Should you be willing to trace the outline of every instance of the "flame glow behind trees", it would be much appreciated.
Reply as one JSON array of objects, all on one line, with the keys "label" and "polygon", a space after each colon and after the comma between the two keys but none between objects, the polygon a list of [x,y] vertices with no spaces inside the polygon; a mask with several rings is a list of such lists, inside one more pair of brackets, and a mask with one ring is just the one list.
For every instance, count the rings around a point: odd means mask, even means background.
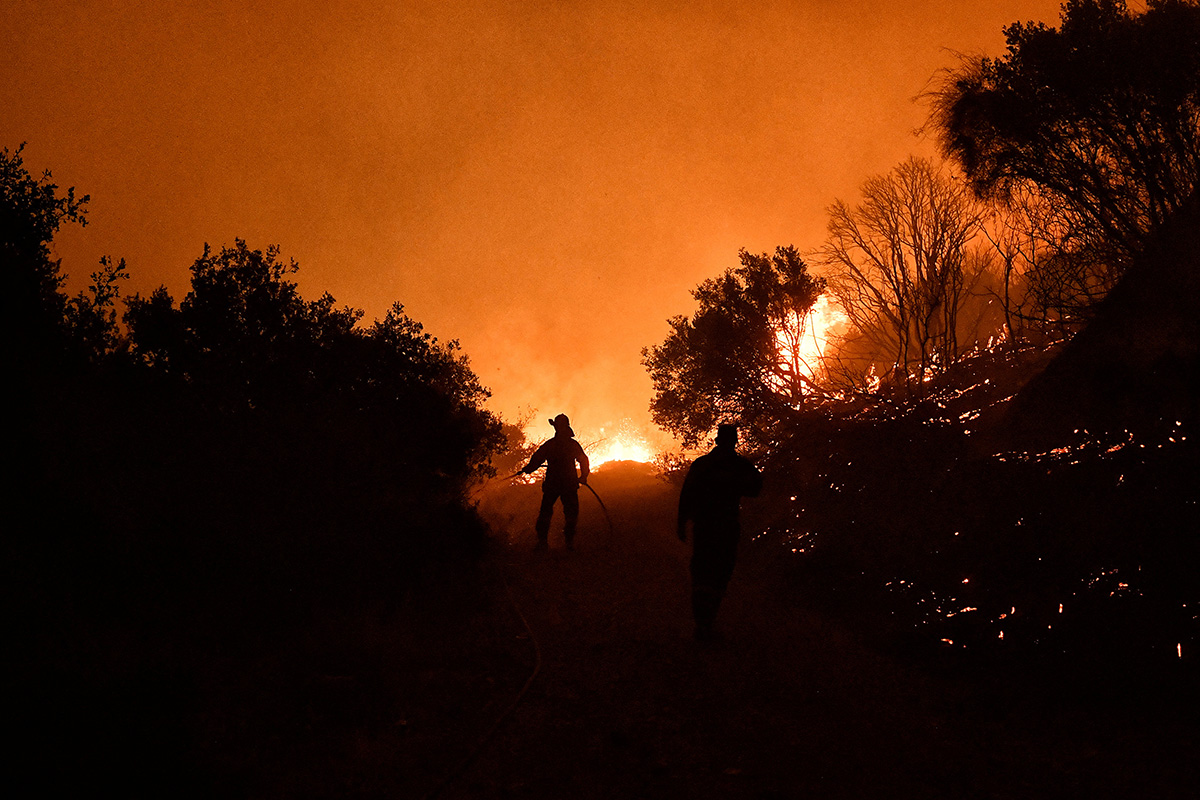
[{"label": "flame glow behind trees", "polygon": [[779,360],[787,371],[804,375],[813,383],[819,382],[825,370],[823,364],[830,345],[846,332],[850,324],[848,315],[823,294],[817,300],[808,314],[792,314],[780,327],[776,336]]},{"label": "flame glow behind trees", "polygon": [[[658,451],[649,438],[649,434],[638,426],[630,419],[623,419],[614,426],[607,425],[595,428],[581,427],[577,439],[582,445],[588,456],[591,470],[610,462],[626,461],[649,463],[654,459]],[[536,446],[547,438],[545,426],[530,424],[524,428],[525,439]]]}]

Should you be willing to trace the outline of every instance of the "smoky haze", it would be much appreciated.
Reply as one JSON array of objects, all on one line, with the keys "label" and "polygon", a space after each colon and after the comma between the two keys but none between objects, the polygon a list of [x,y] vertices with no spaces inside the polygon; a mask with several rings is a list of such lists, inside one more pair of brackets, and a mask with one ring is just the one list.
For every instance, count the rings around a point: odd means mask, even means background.
[{"label": "smoky haze", "polygon": [[0,19],[0,144],[11,149],[24,141],[30,170],[53,169],[56,182],[92,195],[88,227],[63,230],[54,246],[77,290],[104,254],[128,259],[131,290],[146,294],[162,283],[179,299],[204,244],[278,244],[301,265],[299,286],[310,299],[324,292],[377,318],[397,299],[439,339],[458,339],[493,396],[492,408],[510,419],[535,408],[534,424],[562,410],[572,415],[582,436],[625,418],[648,432],[650,384],[640,363],[640,349],[664,339],[667,317],[692,310],[689,288],[735,263],[739,247],[762,253],[783,244],[815,249],[824,235],[825,207],[837,197],[853,198],[862,180],[932,146],[915,135],[926,110],[913,100],[937,69],[955,64],[955,52],[1001,52],[1003,26],[1016,20],[1058,20],[1058,0],[738,3],[599,3],[215,2],[206,4],[18,2]]}]

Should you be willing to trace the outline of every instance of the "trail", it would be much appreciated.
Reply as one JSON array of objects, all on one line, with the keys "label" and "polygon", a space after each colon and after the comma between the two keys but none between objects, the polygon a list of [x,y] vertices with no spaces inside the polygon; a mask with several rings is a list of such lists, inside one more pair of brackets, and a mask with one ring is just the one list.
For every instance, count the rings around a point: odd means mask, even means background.
[{"label": "trail", "polygon": [[[1169,766],[1187,758],[1139,738],[1089,729],[1089,720],[1047,719],[1026,709],[998,709],[975,698],[964,683],[932,675],[871,650],[838,624],[806,609],[803,588],[787,584],[773,554],[746,546],[719,617],[717,642],[693,642],[687,592],[689,548],[673,537],[674,489],[642,474],[618,471],[593,475],[593,484],[607,504],[613,523],[610,531],[598,506],[585,502],[574,553],[564,550],[557,516],[548,553],[533,551],[537,486],[511,488],[480,507],[496,528],[501,545],[491,559],[541,653],[538,677],[462,772],[438,787],[438,797],[589,798],[962,797],[1185,796]],[[508,640],[509,676],[493,684],[490,708],[453,741],[442,741],[442,761],[458,760],[513,698],[533,663],[534,643],[512,619],[493,623],[492,631]]]},{"label": "trail", "polygon": [[1058,798],[1065,796],[1187,798],[1195,785],[1194,731],[1165,729],[1099,707],[1057,706],[981,691],[979,685],[877,652],[841,625],[810,609],[803,588],[786,581],[778,555],[765,547],[745,546],[719,618],[716,642],[692,641],[688,586],[689,549],[673,537],[674,489],[643,473],[615,470],[592,477],[613,518],[610,530],[598,506],[584,499],[575,552],[565,551],[557,515],[548,552],[534,552],[533,518],[538,506],[538,486],[508,487],[481,503],[497,543],[474,579],[482,595],[462,601],[446,583],[435,583],[429,606],[408,608],[415,626],[384,634],[396,656],[384,680],[403,718],[382,733],[365,735],[344,764],[344,783],[355,795],[472,798]]},{"label": "trail", "polygon": [[[687,590],[687,547],[673,538],[672,490],[664,485],[633,487],[605,483],[603,472],[593,479],[599,492],[608,499],[613,519],[612,541],[600,524],[581,525],[576,551],[531,552],[532,538],[515,533],[503,557],[513,594],[539,640],[543,658],[542,678],[452,796],[606,797],[668,796],[672,797],[789,796],[807,786],[826,796],[858,796],[880,767],[892,774],[912,757],[911,744],[929,736],[928,730],[914,733],[909,715],[896,715],[911,687],[896,686],[897,674],[874,662],[842,633],[814,616],[787,610],[755,579],[753,563],[746,563],[722,610],[719,641],[699,644],[692,640]],[[849,660],[858,665],[851,679],[842,667]]]}]

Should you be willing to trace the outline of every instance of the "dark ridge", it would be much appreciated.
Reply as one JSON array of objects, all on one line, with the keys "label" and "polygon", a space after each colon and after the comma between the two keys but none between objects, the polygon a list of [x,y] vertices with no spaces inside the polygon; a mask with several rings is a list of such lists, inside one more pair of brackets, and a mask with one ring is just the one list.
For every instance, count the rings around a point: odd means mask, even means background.
[{"label": "dark ridge", "polygon": [[1176,422],[1189,423],[1198,419],[1195,387],[1200,380],[1200,198],[1194,198],[1154,246],[1147,250],[1124,278],[1100,304],[1091,323],[1065,346],[1060,354],[1019,393],[1012,407],[1008,429],[1018,440],[1051,440],[1078,428],[1108,432],[1156,430]]}]

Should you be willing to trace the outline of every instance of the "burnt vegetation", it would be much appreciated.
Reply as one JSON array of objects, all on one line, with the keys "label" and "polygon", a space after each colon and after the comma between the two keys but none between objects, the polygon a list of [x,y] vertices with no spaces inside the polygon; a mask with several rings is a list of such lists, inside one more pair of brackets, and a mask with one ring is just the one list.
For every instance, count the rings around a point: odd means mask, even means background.
[{"label": "burnt vegetation", "polygon": [[[740,305],[713,292],[758,296],[729,282],[708,281],[694,293],[701,308],[691,320],[678,316],[665,344],[644,351],[656,393],[652,406],[657,422],[695,444],[723,420],[740,422],[766,471],[773,497],[761,521],[767,546],[784,551],[805,594],[891,647],[988,666],[1037,663],[1073,666],[1072,680],[1146,670],[1160,677],[1186,673],[1200,649],[1200,542],[1197,437],[1200,364],[1200,200],[1196,195],[1200,133],[1200,6],[1164,0],[1137,15],[1113,0],[1074,0],[1064,5],[1061,25],[1013,24],[1005,57],[967,59],[937,79],[928,131],[943,147],[945,166],[914,158],[863,184],[861,204],[836,201],[829,209],[828,239],[792,268],[836,301],[846,315],[797,394],[770,407],[742,401],[777,386],[771,369],[787,352],[778,336],[739,337]],[[816,297],[795,295],[799,314],[811,310]],[[790,283],[779,278],[773,289],[788,297]]]}]

